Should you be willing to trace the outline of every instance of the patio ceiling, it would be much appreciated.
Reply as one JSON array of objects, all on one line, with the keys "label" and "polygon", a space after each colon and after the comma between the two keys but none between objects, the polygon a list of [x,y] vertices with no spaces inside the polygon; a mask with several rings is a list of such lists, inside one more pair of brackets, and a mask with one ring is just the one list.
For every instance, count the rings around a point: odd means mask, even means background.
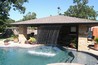
[{"label": "patio ceiling", "polygon": [[51,16],[37,19],[30,20],[19,22],[11,23],[11,25],[35,25],[48,24],[83,24],[88,23],[86,24],[94,23],[98,23],[98,21],[92,20],[84,19],[73,17],[66,16],[60,15],[56,15],[58,16]]}]

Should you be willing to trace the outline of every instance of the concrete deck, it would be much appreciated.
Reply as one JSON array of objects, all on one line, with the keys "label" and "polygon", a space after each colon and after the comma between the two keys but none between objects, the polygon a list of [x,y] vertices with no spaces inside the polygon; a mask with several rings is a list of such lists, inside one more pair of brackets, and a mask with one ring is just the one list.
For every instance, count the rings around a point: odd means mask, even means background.
[{"label": "concrete deck", "polygon": [[8,45],[5,45],[3,41],[0,41],[0,47],[17,47],[26,48],[30,48],[42,45],[40,44],[33,44],[35,45],[27,44],[20,44],[19,42],[17,43],[12,42],[14,41],[10,41]]},{"label": "concrete deck", "polygon": [[84,43],[79,46],[79,47],[82,49],[78,51],[82,51],[90,53],[98,56],[98,51],[94,49],[94,41],[88,41]]}]

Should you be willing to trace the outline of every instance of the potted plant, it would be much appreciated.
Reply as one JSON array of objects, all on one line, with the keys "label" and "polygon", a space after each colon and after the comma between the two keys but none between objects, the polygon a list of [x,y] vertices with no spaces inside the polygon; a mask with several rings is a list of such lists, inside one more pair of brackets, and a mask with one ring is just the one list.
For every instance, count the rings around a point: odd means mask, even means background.
[{"label": "potted plant", "polygon": [[7,39],[5,40],[4,41],[4,45],[9,45],[10,44],[9,41],[11,41]]},{"label": "potted plant", "polygon": [[16,44],[19,40],[18,39],[18,35],[13,35],[13,40]]},{"label": "potted plant", "polygon": [[97,50],[98,50],[98,38],[95,38],[94,49]]},{"label": "potted plant", "polygon": [[72,41],[71,39],[70,47],[72,48],[76,48],[76,39],[75,37]]}]

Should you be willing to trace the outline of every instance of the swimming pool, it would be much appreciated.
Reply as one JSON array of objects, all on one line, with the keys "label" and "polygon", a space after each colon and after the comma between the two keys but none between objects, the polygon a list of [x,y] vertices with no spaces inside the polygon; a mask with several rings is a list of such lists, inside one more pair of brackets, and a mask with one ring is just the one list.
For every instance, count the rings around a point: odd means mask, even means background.
[{"label": "swimming pool", "polygon": [[70,53],[66,50],[63,51],[56,47],[47,46],[49,47],[40,46],[42,47],[36,47],[27,49],[23,48],[0,48],[0,65],[46,65],[50,63],[65,62],[70,61],[68,59],[71,57],[67,54]]},{"label": "swimming pool", "polygon": [[56,47],[48,46],[37,46],[39,47],[30,48],[26,49],[28,48],[22,48],[16,47],[12,48],[14,47],[4,48],[0,48],[0,65],[46,65],[52,63],[64,62],[73,63],[78,63],[86,65],[98,65],[98,56],[93,56],[90,54],[82,52],[79,52],[72,50],[67,49],[67,50],[63,48],[62,50],[60,47],[60,49]]}]

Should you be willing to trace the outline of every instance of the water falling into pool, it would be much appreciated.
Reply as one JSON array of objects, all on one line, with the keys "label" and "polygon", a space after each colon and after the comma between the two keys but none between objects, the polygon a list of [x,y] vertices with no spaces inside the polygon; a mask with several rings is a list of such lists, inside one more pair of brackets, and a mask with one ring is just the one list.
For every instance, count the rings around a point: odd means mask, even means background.
[{"label": "water falling into pool", "polygon": [[58,37],[61,26],[61,25],[56,26],[58,25],[45,25],[43,26],[38,27],[37,41],[38,43],[43,44],[49,45],[56,46],[57,44]]}]

